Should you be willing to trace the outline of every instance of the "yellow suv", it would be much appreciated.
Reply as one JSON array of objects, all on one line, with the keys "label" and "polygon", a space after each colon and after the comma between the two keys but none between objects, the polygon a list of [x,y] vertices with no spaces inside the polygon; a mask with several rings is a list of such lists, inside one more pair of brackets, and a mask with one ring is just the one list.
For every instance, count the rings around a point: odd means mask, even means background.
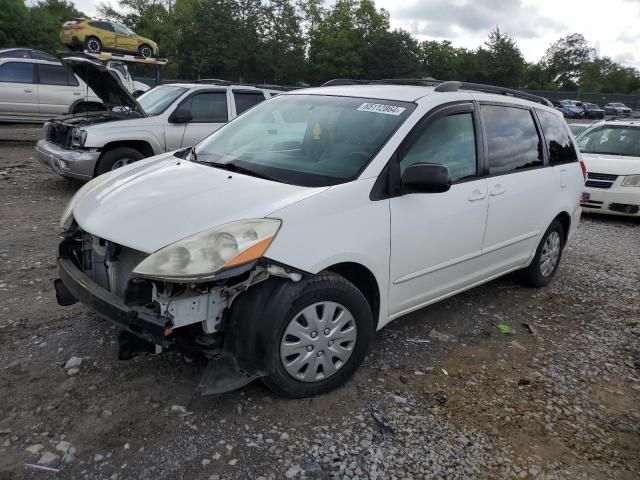
[{"label": "yellow suv", "polygon": [[60,41],[73,50],[88,50],[96,53],[106,51],[129,53],[137,54],[146,58],[158,56],[158,46],[154,41],[138,35],[128,28],[120,24],[108,21],[77,18],[65,22],[60,32]]}]

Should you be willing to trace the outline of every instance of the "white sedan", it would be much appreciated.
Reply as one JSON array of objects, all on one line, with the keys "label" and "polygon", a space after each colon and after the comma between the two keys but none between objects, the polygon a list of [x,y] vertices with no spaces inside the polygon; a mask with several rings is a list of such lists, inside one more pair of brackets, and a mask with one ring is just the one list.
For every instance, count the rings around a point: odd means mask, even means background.
[{"label": "white sedan", "polygon": [[588,172],[588,176],[581,203],[584,210],[588,212],[640,217],[640,124],[631,120],[603,122],[599,125],[589,129],[577,137],[578,144],[581,150]]}]

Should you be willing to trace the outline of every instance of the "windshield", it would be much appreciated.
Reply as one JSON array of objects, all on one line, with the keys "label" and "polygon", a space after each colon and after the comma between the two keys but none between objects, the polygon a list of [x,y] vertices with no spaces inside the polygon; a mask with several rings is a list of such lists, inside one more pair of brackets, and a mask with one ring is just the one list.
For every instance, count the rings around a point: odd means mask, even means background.
[{"label": "windshield", "polygon": [[640,157],[640,127],[633,127],[621,125],[604,125],[599,127],[595,127],[587,130],[577,137],[577,142],[582,153],[608,154],[625,156]]},{"label": "windshield", "polygon": [[196,156],[198,161],[237,167],[277,181],[307,186],[327,186],[346,182],[356,177],[415,108],[413,103],[359,98],[296,94],[280,96],[260,104],[249,110],[211,135],[196,147]]},{"label": "windshield", "polygon": [[139,97],[137,100],[145,112],[149,116],[154,116],[163,112],[179,97],[188,89],[183,87],[173,86],[160,86],[152,89]]}]

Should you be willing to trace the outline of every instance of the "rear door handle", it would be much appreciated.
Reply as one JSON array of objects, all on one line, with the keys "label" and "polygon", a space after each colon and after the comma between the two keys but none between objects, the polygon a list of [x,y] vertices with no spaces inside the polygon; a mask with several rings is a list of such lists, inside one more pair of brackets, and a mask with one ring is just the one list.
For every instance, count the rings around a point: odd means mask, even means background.
[{"label": "rear door handle", "polygon": [[482,200],[486,198],[486,193],[481,191],[478,189],[474,189],[468,199],[469,202],[473,202]]},{"label": "rear door handle", "polygon": [[505,193],[505,189],[500,186],[502,185],[495,185],[491,191],[490,190],[490,195],[493,196],[497,196],[502,195]]},{"label": "rear door handle", "polygon": [[76,96],[81,96],[81,93],[74,92],[73,95]]},{"label": "rear door handle", "polygon": [[33,90],[29,89],[25,89],[24,92],[27,93],[33,93]]}]

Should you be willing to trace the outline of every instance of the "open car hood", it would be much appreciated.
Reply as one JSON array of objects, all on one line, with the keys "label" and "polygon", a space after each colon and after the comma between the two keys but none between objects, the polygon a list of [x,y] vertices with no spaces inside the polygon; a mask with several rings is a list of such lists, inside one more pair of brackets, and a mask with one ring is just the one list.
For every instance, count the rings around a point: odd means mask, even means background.
[{"label": "open car hood", "polygon": [[102,101],[110,110],[117,106],[126,107],[142,116],[146,116],[145,112],[128,90],[120,82],[104,64],[97,60],[84,57],[79,55],[66,57],[62,61],[80,78],[85,82],[88,86]]}]

